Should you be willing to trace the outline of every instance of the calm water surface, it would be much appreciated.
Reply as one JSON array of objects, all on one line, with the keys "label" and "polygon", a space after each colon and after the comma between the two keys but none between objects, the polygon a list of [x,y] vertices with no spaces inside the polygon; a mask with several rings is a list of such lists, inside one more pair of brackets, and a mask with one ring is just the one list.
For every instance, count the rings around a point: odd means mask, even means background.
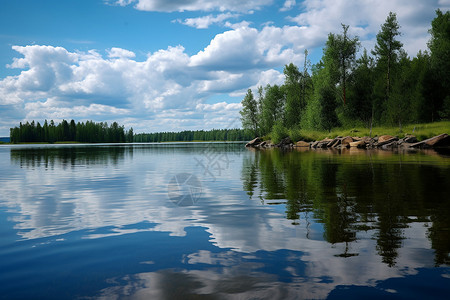
[{"label": "calm water surface", "polygon": [[295,299],[308,298],[353,299],[367,298],[440,299],[448,297],[450,289],[450,156],[445,153],[427,152],[405,153],[358,151],[250,151],[239,144],[173,144],[0,146],[0,299],[180,299],[186,298],[229,299]]}]

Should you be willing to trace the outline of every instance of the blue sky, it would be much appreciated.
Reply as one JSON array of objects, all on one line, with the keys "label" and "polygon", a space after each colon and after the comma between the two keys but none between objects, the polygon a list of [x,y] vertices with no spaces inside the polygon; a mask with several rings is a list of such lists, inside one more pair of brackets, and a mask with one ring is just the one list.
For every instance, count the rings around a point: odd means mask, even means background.
[{"label": "blue sky", "polygon": [[329,32],[339,33],[341,22],[350,25],[350,33],[359,36],[363,47],[372,50],[375,36],[390,10],[397,13],[402,33],[401,39],[408,54],[412,56],[419,50],[427,50],[428,30],[437,8],[446,11],[450,8],[450,0],[281,0],[251,0],[247,1],[235,0],[78,0],[69,1],[1,0],[0,5],[0,136],[9,136],[9,128],[25,121],[51,119],[58,122],[65,119],[104,121],[116,121],[139,132],[236,127],[240,125],[235,119],[239,116],[240,102],[247,89],[283,81],[283,66],[291,62],[302,66],[304,49],[308,49],[313,64],[321,58],[322,48]]}]

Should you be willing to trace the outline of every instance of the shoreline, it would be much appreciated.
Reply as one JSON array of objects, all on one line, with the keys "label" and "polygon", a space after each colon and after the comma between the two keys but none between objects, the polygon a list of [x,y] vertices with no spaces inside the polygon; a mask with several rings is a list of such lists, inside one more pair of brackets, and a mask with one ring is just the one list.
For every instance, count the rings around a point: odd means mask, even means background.
[{"label": "shoreline", "polygon": [[342,149],[346,148],[371,149],[393,150],[394,149],[423,149],[446,148],[450,148],[450,136],[446,133],[444,133],[439,135],[420,141],[413,135],[407,135],[401,139],[397,136],[383,135],[372,137],[344,136],[338,136],[332,139],[328,138],[310,142],[302,141],[293,142],[290,137],[283,138],[280,143],[274,144],[270,141],[265,141],[258,137],[247,143],[245,147],[249,148],[263,149],[280,148],[284,149],[297,148],[322,149]]}]

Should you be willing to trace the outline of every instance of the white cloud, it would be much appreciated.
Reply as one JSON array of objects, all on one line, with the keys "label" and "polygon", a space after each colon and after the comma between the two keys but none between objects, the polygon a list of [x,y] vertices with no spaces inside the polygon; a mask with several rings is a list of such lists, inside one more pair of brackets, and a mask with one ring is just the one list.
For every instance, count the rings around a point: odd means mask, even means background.
[{"label": "white cloud", "polygon": [[281,11],[286,11],[290,10],[296,5],[296,1],[294,0],[286,0],[283,6],[280,10]]},{"label": "white cloud", "polygon": [[261,32],[256,29],[244,26],[217,35],[204,50],[191,57],[190,66],[212,69],[219,69],[234,72],[241,70],[256,69],[265,69],[282,65],[290,62],[299,63],[302,58],[303,46],[297,37],[303,29],[297,26],[287,26],[282,28],[274,27],[265,27]]},{"label": "white cloud", "polygon": [[[210,96],[223,95],[223,101],[236,102],[232,97],[241,96],[247,88],[262,84],[266,85],[271,80],[278,80],[280,73],[271,68],[300,59],[300,54],[287,39],[291,27],[282,28],[270,35],[274,28],[266,28],[261,31],[244,25],[217,35],[206,48],[193,56],[189,56],[181,45],[150,53],[144,61],[137,60],[134,53],[126,49],[116,48],[106,49],[105,55],[95,50],[71,52],[61,47],[33,45],[25,46],[16,46],[12,48],[24,57],[15,57],[9,67],[21,70],[18,75],[5,77],[0,82],[0,104],[11,108],[2,110],[0,114],[10,113],[13,108],[18,119],[9,126],[15,126],[19,121],[31,119],[42,120],[46,118],[58,120],[67,118],[102,120],[106,118],[124,122],[125,126],[132,126],[138,131],[150,131],[210,128],[220,128],[239,115],[237,109],[228,109],[227,113],[212,111],[201,106]],[[9,134],[2,124],[2,134]],[[141,122],[143,118],[150,122]],[[237,108],[234,103],[230,107]]]},{"label": "white cloud", "polygon": [[303,8],[303,12],[297,16],[289,18],[292,21],[303,27],[305,32],[303,36],[309,40],[309,44],[313,47],[322,46],[326,40],[327,36],[329,32],[341,32],[341,22],[350,26],[350,33],[359,36],[363,43],[370,45],[374,45],[374,37],[380,29],[390,11],[397,13],[398,20],[401,27],[400,31],[404,34],[399,39],[403,41],[405,50],[411,55],[415,55],[420,49],[426,50],[426,42],[429,38],[428,31],[430,27],[430,21],[434,18],[436,9],[444,5],[436,0],[425,1],[421,0],[382,0],[378,1],[368,0],[305,0],[302,4]]},{"label": "white cloud", "polygon": [[220,14],[216,16],[210,15],[205,16],[196,18],[188,18],[184,20],[185,21],[179,19],[175,21],[185,25],[199,29],[205,29],[214,24],[220,24],[224,21],[231,18],[235,18],[239,16],[239,14],[225,13],[224,14]]},{"label": "white cloud", "polygon": [[203,111],[228,111],[232,110],[237,111],[241,109],[242,107],[241,103],[236,103],[218,102],[220,103],[210,104],[197,104],[196,108]]},{"label": "white cloud", "polygon": [[117,48],[114,47],[107,51],[110,58],[133,58],[136,56],[135,53],[132,52],[125,49]]},{"label": "white cloud", "polygon": [[133,4],[136,9],[144,11],[170,12],[179,11],[225,11],[246,12],[257,9],[272,4],[274,0],[251,0],[247,1],[235,0],[192,0],[188,1],[180,0],[171,1],[161,0],[115,0],[114,3],[123,6]]}]

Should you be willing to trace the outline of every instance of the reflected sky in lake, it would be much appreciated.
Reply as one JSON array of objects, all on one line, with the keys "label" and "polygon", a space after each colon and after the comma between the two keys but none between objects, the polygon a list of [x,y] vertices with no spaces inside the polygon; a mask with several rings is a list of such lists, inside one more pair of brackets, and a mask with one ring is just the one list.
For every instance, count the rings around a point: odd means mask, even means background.
[{"label": "reflected sky in lake", "polygon": [[[375,297],[440,298],[450,292],[449,254],[450,250],[450,157],[444,153],[427,152],[407,153],[356,151],[250,151],[241,144],[172,143],[167,144],[0,146],[0,294],[9,299],[37,298],[68,299],[104,298],[167,299],[198,295],[214,298],[264,298],[268,299],[329,298],[358,298],[371,293]],[[180,205],[179,199],[195,199],[187,205]]]}]

